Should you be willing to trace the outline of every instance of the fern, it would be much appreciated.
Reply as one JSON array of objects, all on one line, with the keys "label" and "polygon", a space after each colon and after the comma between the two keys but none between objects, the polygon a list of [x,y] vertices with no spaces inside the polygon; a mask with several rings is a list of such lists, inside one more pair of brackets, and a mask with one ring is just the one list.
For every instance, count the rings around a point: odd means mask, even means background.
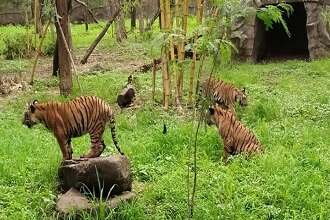
[{"label": "fern", "polygon": [[294,11],[293,7],[289,4],[285,3],[281,3],[275,6],[273,5],[268,5],[264,7],[257,10],[257,17],[261,20],[262,20],[265,25],[267,31],[270,29],[272,29],[274,24],[276,23],[280,23],[288,36],[291,37],[291,34],[284,19],[283,18],[283,13],[286,13],[288,17],[290,17]]}]

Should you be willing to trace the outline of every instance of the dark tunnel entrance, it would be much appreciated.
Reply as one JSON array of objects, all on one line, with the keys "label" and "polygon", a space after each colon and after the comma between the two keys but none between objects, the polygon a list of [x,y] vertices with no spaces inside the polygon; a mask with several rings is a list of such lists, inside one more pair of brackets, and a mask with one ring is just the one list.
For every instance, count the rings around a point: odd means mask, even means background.
[{"label": "dark tunnel entrance", "polygon": [[273,25],[273,29],[266,31],[265,27],[261,20],[257,18],[256,27],[256,33],[254,47],[254,57],[255,61],[259,62],[264,60],[268,60],[299,59],[308,59],[309,57],[308,42],[306,25],[307,17],[303,1],[298,3],[289,3],[293,6],[294,10],[293,14],[288,18],[286,14],[282,14],[287,24],[289,30],[291,34],[291,37],[288,37],[282,25],[277,23]]}]

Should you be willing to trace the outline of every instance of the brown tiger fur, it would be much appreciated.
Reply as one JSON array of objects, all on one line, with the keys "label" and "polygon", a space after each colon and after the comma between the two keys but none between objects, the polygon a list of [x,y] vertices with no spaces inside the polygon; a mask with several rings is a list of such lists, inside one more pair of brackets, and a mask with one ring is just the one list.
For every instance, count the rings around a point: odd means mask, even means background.
[{"label": "brown tiger fur", "polygon": [[113,141],[118,151],[122,154],[116,137],[114,113],[109,105],[99,98],[94,96],[82,96],[71,101],[62,103],[58,102],[51,102],[39,103],[35,100],[28,108],[28,109],[24,114],[23,124],[27,125],[29,128],[38,123],[44,124],[47,128],[53,132],[60,146],[63,157],[63,159],[72,159],[71,138],[81,136],[87,133],[90,133],[91,143],[91,147],[90,152],[81,157],[89,158],[98,157],[102,153],[106,146],[104,143],[102,136],[104,132],[106,124],[109,122]]},{"label": "brown tiger fur", "polygon": [[254,134],[239,121],[237,120],[232,112],[225,110],[218,106],[213,107],[209,108],[209,119],[208,124],[216,124],[224,144],[224,154],[223,159],[226,164],[229,155],[233,155],[238,154],[243,152],[249,154],[262,152],[262,147],[260,143]]},{"label": "brown tiger fur", "polygon": [[208,78],[203,81],[201,85],[201,92],[204,96],[208,97],[212,100],[212,104],[216,103],[220,105],[221,107],[225,109],[229,109],[231,111],[235,114],[235,110],[234,108],[235,102],[240,102],[238,103],[242,106],[246,106],[247,104],[247,97],[245,93],[245,89],[241,90],[240,90],[233,85],[229,83],[224,82],[224,81],[212,78]]}]

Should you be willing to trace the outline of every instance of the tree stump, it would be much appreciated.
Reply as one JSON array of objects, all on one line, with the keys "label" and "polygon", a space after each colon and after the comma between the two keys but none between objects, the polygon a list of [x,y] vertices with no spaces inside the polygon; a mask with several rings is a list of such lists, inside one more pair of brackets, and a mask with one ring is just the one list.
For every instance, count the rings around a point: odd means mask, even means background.
[{"label": "tree stump", "polygon": [[133,78],[131,74],[128,78],[128,81],[126,85],[122,91],[117,97],[117,104],[118,104],[120,108],[124,108],[132,106],[135,99],[136,94],[134,85],[133,84]]},{"label": "tree stump", "polygon": [[109,195],[118,195],[125,191],[131,191],[132,187],[132,177],[129,160],[125,156],[119,155],[114,156],[93,158],[84,160],[67,160],[63,162],[58,171],[60,182],[60,187],[61,191],[65,192],[71,188],[75,188],[83,192],[89,192],[98,197],[102,194],[104,198]]}]

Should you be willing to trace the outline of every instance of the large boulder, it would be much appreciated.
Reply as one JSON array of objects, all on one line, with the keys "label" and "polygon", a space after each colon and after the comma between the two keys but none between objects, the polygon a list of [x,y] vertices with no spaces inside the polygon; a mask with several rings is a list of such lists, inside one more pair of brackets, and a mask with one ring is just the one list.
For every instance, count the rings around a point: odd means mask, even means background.
[{"label": "large boulder", "polygon": [[100,192],[102,192],[103,196],[114,195],[118,195],[125,191],[131,191],[132,187],[132,177],[129,160],[125,156],[119,155],[114,156],[93,158],[82,160],[68,160],[63,162],[58,171],[60,182],[60,187],[61,191],[65,192],[73,187],[82,192],[90,192],[96,196],[100,196]]}]

